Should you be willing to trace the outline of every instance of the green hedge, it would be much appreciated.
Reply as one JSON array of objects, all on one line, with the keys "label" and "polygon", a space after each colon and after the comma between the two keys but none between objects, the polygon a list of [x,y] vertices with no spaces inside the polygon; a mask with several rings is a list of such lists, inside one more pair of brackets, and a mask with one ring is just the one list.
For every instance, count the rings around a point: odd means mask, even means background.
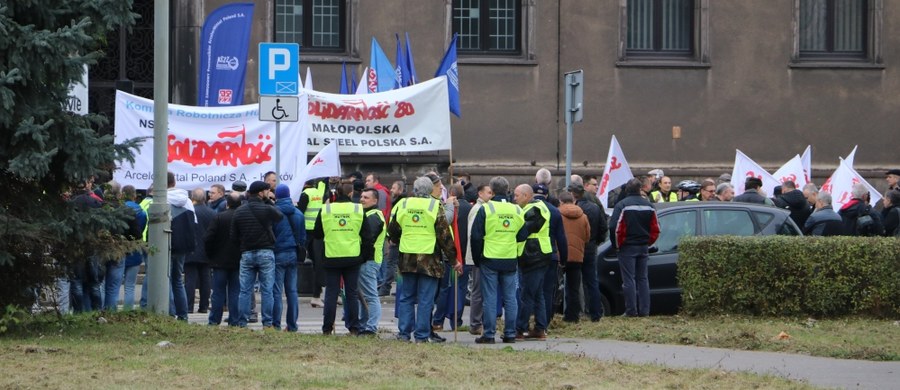
[{"label": "green hedge", "polygon": [[683,290],[683,312],[687,314],[719,314],[723,313],[777,316],[824,316],[861,315],[896,318],[900,317],[900,240],[893,238],[831,237],[789,237],[785,236],[753,237],[718,236],[714,237],[689,237],[681,240],[678,267],[678,281]]}]

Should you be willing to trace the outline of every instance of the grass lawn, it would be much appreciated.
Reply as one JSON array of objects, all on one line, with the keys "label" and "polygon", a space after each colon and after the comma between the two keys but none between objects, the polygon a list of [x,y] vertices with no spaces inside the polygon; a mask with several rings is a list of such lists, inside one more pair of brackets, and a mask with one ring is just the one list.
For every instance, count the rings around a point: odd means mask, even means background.
[{"label": "grass lawn", "polygon": [[[900,321],[853,318],[823,320],[780,318],[765,318],[721,315],[705,317],[655,316],[640,318],[604,317],[598,324],[587,321],[571,324],[555,319],[551,327],[553,337],[601,339],[610,339],[651,343],[689,345],[747,350],[784,352],[836,358],[884,361],[900,361]],[[778,338],[782,331],[788,338]]]},{"label": "grass lawn", "polygon": [[[584,357],[545,352],[515,351],[510,348],[484,348],[467,345],[439,344],[412,344],[383,339],[294,334],[282,332],[210,327],[177,323],[167,318],[139,312],[109,314],[99,321],[100,313],[68,317],[62,322],[37,318],[0,336],[0,388],[298,388],[361,389],[402,388],[506,388],[510,389],[647,388],[809,388],[805,385],[779,378],[711,370],[683,370],[600,361]],[[565,330],[570,334],[587,330],[587,324]],[[603,320],[603,328],[626,323]],[[156,346],[163,340],[172,344],[165,347]]]}]

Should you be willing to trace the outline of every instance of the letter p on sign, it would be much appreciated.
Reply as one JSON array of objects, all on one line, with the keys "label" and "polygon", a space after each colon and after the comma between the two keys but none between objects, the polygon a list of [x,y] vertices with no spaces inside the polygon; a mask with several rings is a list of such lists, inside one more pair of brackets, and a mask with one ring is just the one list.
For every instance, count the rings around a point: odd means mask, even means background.
[{"label": "letter p on sign", "polygon": [[259,83],[260,95],[277,95],[283,96],[297,95],[299,91],[299,45],[295,43],[259,43]]}]

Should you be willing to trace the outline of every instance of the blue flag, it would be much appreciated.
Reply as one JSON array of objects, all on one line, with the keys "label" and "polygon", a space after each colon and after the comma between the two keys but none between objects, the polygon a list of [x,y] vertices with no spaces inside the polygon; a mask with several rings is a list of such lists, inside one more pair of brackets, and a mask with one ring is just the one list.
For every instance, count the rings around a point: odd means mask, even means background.
[{"label": "blue flag", "polygon": [[352,74],[351,72],[350,86],[348,94],[354,94],[358,87],[356,80],[357,78],[356,76],[355,67],[351,69]]},{"label": "blue flag", "polygon": [[348,87],[347,80],[346,62],[342,62],[342,70],[340,84],[340,89],[339,93],[342,94],[350,94]]},{"label": "blue flag", "polygon": [[234,3],[222,6],[212,12],[204,23],[201,36],[199,84],[197,106],[227,106],[242,105],[247,59],[254,3]]},{"label": "blue flag", "polygon": [[369,92],[381,92],[393,90],[396,84],[395,69],[373,36],[371,47],[370,70],[375,72],[377,82],[373,84],[370,79],[368,88]]},{"label": "blue flag", "polygon": [[458,69],[457,64],[457,55],[456,50],[457,34],[455,33],[447,50],[435,75],[437,77],[443,75],[447,77],[449,101],[449,110],[458,117],[461,117],[460,110]]},{"label": "blue flag", "polygon": [[411,49],[408,33],[405,33],[406,45],[406,55],[407,65],[405,69],[408,71],[404,74],[408,74],[408,82],[405,86],[413,85],[417,83],[417,77],[412,54]]},{"label": "blue flag", "polygon": [[398,88],[409,86],[409,71],[407,67],[408,64],[403,52],[401,42],[399,38],[399,34],[395,34],[396,42],[396,72],[397,78]]}]

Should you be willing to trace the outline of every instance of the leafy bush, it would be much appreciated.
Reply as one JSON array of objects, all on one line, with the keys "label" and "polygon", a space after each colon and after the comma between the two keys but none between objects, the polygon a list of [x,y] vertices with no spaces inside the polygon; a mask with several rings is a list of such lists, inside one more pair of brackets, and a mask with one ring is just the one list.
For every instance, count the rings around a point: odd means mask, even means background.
[{"label": "leafy bush", "polygon": [[758,315],[823,316],[862,315],[900,318],[900,241],[895,238],[853,237],[742,237],[687,237],[681,242],[678,269],[679,283],[683,289],[683,311],[687,314],[711,314],[724,313]]}]

